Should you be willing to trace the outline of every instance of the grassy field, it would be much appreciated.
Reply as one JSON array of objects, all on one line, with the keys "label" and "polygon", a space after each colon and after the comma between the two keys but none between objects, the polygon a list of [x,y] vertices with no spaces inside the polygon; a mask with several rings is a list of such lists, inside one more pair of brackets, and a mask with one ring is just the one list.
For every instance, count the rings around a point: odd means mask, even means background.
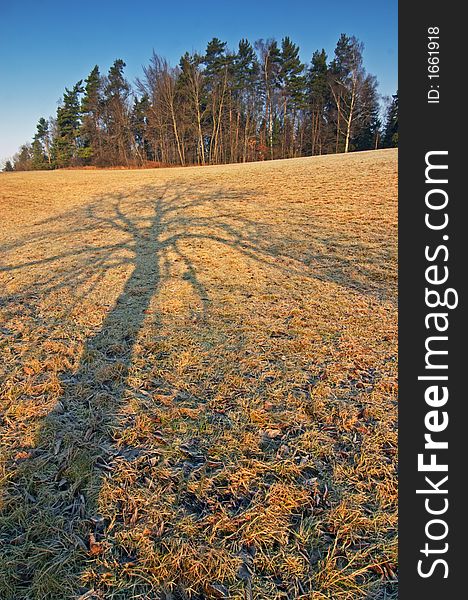
[{"label": "grassy field", "polygon": [[217,167],[131,171],[66,171],[0,174],[0,342],[2,378],[0,408],[0,596],[1,600],[84,599],[374,599],[396,599],[397,213],[397,154],[393,149],[372,152]]}]

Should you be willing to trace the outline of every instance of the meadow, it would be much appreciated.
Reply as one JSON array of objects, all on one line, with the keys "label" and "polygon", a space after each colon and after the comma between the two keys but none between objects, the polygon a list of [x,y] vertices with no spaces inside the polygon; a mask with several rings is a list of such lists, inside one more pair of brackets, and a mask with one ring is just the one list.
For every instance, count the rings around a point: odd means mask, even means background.
[{"label": "meadow", "polygon": [[134,170],[65,170],[0,174],[0,599],[5,600],[253,599],[257,600],[396,599],[397,507],[397,150],[376,151],[222,166]]}]

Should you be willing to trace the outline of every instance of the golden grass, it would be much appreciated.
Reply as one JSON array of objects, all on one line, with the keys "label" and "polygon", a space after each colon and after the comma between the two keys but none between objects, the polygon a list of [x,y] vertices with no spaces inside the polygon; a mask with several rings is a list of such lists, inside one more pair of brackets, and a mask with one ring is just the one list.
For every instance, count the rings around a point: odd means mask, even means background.
[{"label": "golden grass", "polygon": [[0,177],[2,381],[0,411],[0,596],[1,600],[84,599],[307,599],[396,598],[396,282],[397,156],[394,150],[217,167],[131,171],[78,171],[4,174]]}]

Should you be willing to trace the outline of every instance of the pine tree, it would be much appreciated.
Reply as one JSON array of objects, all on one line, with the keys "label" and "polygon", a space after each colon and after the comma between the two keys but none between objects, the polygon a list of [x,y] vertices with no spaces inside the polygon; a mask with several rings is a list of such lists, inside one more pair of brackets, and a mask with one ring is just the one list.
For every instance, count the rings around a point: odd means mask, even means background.
[{"label": "pine tree", "polygon": [[[241,39],[238,46],[238,51],[234,59],[234,86],[237,109],[237,119],[236,136],[239,136],[241,123],[243,127],[243,137],[240,151],[236,157],[236,160],[246,161],[248,156],[249,146],[249,140],[255,139],[256,133],[256,118],[261,108],[260,87],[260,66],[254,48],[247,39]],[[236,137],[236,150],[239,142],[238,138]]]},{"label": "pine tree", "polygon": [[230,81],[233,71],[233,56],[228,54],[226,47],[228,45],[217,38],[214,38],[208,43],[203,60],[205,67],[204,73],[209,100],[208,107],[208,116],[211,127],[208,150],[209,162],[215,164],[221,162],[222,144],[221,145],[222,131],[222,125],[224,112],[228,98],[228,90]]},{"label": "pine tree", "polygon": [[392,101],[387,111],[386,121],[384,133],[383,138],[383,146],[387,148],[394,147],[398,147],[398,90],[395,95],[392,96]]},{"label": "pine tree", "polygon": [[32,169],[32,147],[28,142],[27,144],[23,144],[13,158],[13,166],[15,171],[26,171]]},{"label": "pine tree", "polygon": [[283,121],[282,125],[283,133],[283,147],[282,156],[294,156],[295,123],[298,110],[303,107],[305,96],[305,85],[304,66],[301,62],[299,56],[299,47],[291,41],[288,36],[282,39],[280,57],[279,61],[280,67],[278,76],[278,80],[281,91],[282,101]]},{"label": "pine tree", "polygon": [[11,161],[9,160],[8,159],[5,163],[4,168],[4,172],[10,172],[14,171],[14,168]]},{"label": "pine tree", "polygon": [[126,65],[122,59],[116,59],[110,68],[107,76],[103,100],[105,127],[105,150],[108,162],[115,165],[128,165],[130,156],[130,143],[131,139],[130,126],[130,110],[128,105],[128,101],[130,94],[130,87],[124,76],[123,72]]},{"label": "pine tree", "polygon": [[56,129],[56,136],[53,143],[52,152],[54,164],[58,167],[65,167],[73,164],[78,155],[78,147],[77,140],[80,129],[80,94],[83,92],[82,79],[70,90],[66,88],[61,105],[57,108]]},{"label": "pine tree", "polygon": [[207,45],[203,60],[205,67],[205,74],[208,81],[208,85],[216,84],[218,79],[223,72],[227,62],[226,55],[227,43],[222,41],[218,38],[214,37]]},{"label": "pine tree", "polygon": [[45,118],[41,117],[37,125],[37,131],[33,139],[32,148],[32,168],[36,170],[41,170],[50,168],[51,164],[51,160],[49,150],[49,135],[48,124]]},{"label": "pine tree", "polygon": [[102,82],[98,66],[96,64],[85,81],[84,91],[84,95],[81,102],[81,107],[82,123],[80,131],[80,144],[79,155],[86,164],[90,164],[93,160],[96,164],[102,162],[102,139],[101,130],[102,108]]},{"label": "pine tree", "polygon": [[321,51],[315,51],[312,57],[311,65],[307,74],[307,96],[310,119],[310,152],[312,155],[321,154],[324,146],[324,130],[327,124],[325,116],[325,108],[330,99],[328,80],[327,54],[323,48]]},{"label": "pine tree", "polygon": [[33,140],[32,147],[32,157],[31,166],[33,170],[41,170],[46,169],[48,165],[47,160],[45,156],[43,147],[39,139],[37,137]]}]

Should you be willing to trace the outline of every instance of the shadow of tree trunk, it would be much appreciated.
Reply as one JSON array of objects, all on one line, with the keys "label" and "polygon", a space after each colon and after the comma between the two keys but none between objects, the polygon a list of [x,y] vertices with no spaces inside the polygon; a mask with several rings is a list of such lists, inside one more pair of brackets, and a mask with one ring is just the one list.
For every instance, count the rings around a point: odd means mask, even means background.
[{"label": "shadow of tree trunk", "polygon": [[[62,392],[59,400],[40,428],[34,448],[18,467],[10,463],[12,473],[9,496],[5,498],[2,508],[1,559],[10,575],[10,581],[0,582],[3,598],[71,598],[80,587],[74,576],[85,557],[98,552],[101,524],[95,514],[103,474],[111,469],[112,460],[120,453],[112,442],[112,430],[118,422],[135,344],[145,319],[148,306],[157,292],[160,281],[160,246],[162,199],[155,201],[154,214],[147,226],[137,227],[121,213],[119,217],[133,237],[133,271],[98,332],[86,341],[77,371],[62,377]],[[57,535],[59,531],[67,531],[67,538]]]}]

